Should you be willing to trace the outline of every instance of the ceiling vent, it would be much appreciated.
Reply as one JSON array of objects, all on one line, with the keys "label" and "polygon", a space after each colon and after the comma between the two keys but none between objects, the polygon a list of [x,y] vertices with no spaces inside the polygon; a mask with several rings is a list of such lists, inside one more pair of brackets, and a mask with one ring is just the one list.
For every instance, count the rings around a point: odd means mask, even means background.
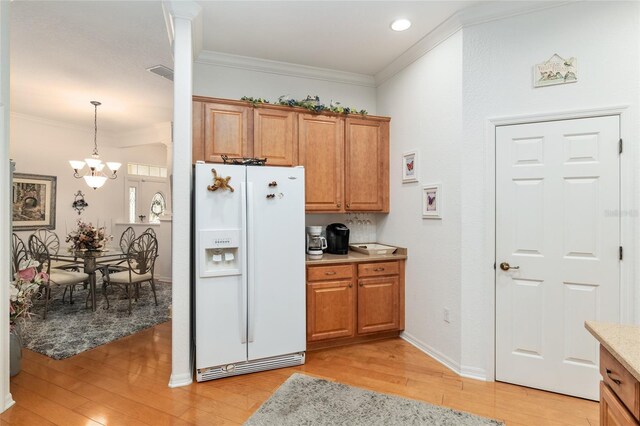
[{"label": "ceiling vent", "polygon": [[173,81],[174,74],[173,70],[163,65],[158,65],[147,68],[147,72],[148,71],[155,74],[167,79],[171,81]]}]

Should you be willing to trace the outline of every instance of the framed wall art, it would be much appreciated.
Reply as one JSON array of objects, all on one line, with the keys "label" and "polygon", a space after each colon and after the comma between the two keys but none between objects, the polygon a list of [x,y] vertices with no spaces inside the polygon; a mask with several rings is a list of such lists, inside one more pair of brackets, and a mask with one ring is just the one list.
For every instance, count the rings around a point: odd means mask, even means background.
[{"label": "framed wall art", "polygon": [[402,158],[402,182],[405,183],[414,182],[418,182],[418,151],[414,150],[403,153]]},{"label": "framed wall art", "polygon": [[56,195],[56,176],[51,176],[16,173],[13,174],[12,197],[12,225],[15,230],[55,229]]},{"label": "framed wall art", "polygon": [[424,219],[442,219],[442,191],[441,184],[436,184],[424,185],[422,188],[422,215]]}]

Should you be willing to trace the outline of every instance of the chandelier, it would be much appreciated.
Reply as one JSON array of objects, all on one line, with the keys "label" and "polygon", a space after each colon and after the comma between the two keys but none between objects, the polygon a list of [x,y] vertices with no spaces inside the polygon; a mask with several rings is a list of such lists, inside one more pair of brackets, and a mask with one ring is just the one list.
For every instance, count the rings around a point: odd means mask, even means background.
[{"label": "chandelier", "polygon": [[[121,163],[115,162],[106,162],[106,167],[112,172],[107,176],[103,171],[105,164],[101,160],[98,153],[97,136],[97,107],[102,104],[97,101],[92,101],[90,102],[94,107],[94,149],[91,158],[87,158],[83,161],[71,160],[69,162],[74,171],[74,178],[83,178],[89,187],[96,189],[102,187],[108,178],[113,179],[117,179],[117,170],[121,167]],[[84,175],[80,175],[79,173],[86,165],[89,169]]]}]

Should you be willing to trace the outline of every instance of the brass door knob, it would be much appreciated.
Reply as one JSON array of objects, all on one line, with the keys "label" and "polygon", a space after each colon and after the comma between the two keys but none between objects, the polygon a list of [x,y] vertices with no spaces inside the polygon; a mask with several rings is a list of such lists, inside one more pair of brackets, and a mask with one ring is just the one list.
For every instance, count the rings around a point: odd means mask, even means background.
[{"label": "brass door knob", "polygon": [[511,269],[520,269],[520,267],[518,266],[510,266],[509,263],[505,262],[502,262],[499,266],[503,271],[507,271]]}]

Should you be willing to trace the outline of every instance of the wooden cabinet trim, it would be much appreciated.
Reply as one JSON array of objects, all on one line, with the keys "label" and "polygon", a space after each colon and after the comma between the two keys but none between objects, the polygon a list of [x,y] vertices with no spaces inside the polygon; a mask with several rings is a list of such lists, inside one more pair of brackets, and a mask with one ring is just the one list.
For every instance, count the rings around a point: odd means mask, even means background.
[{"label": "wooden cabinet trim", "polygon": [[192,109],[192,162],[195,163],[198,161],[205,161],[205,156],[204,149],[205,145],[204,136],[204,107],[202,102],[193,102]]}]

